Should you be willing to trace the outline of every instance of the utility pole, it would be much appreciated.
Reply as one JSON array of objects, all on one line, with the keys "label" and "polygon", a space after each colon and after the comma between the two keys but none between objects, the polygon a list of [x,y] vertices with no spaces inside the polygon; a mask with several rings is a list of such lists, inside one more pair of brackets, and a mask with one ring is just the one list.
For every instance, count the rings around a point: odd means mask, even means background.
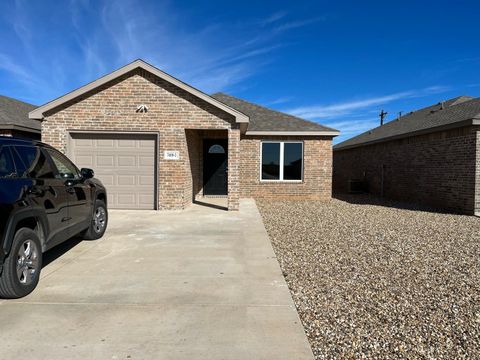
[{"label": "utility pole", "polygon": [[388,113],[389,112],[386,112],[382,109],[379,115],[380,119],[380,125],[382,126],[384,123],[384,119]]}]

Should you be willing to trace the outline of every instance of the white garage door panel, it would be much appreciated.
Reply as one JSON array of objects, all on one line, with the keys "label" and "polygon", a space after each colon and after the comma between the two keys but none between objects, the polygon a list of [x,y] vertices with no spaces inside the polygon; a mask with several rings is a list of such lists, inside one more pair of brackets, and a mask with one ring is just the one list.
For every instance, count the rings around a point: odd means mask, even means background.
[{"label": "white garage door panel", "polygon": [[88,134],[72,134],[72,158],[79,167],[86,167],[94,169],[96,177],[100,179],[107,189],[110,208],[129,209],[154,209],[155,195],[154,185],[155,181],[155,139],[147,135],[120,135],[114,134],[110,135],[104,134],[100,135]]}]

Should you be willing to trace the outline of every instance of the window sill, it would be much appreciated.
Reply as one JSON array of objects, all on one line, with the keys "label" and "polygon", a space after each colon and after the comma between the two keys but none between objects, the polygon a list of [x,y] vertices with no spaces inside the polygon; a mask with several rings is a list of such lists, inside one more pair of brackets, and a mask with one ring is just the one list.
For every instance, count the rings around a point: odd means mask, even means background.
[{"label": "window sill", "polygon": [[260,183],[263,184],[275,183],[288,184],[299,184],[303,183],[303,180],[260,180]]}]

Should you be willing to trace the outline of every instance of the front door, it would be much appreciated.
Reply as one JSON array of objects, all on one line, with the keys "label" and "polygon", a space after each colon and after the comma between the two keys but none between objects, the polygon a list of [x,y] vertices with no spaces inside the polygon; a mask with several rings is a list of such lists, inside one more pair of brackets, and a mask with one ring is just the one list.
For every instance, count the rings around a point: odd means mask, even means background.
[{"label": "front door", "polygon": [[228,144],[227,139],[204,139],[204,154],[203,158],[204,162],[203,167],[204,195],[227,195],[227,182],[228,178],[227,174],[228,170],[227,166],[228,162]]}]

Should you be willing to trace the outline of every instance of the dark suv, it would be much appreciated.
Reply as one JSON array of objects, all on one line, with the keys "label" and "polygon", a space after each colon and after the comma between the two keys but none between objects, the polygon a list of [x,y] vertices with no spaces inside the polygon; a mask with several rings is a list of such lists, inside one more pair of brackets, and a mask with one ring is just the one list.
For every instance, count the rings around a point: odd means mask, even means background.
[{"label": "dark suv", "polygon": [[80,170],[64,155],[50,146],[39,142],[4,137],[0,137],[0,298],[18,298],[29,294],[37,285],[42,265],[42,253],[64,241],[79,234],[85,239],[97,239],[103,236],[106,229],[108,220],[106,190],[99,180],[93,178],[93,170],[84,168]]}]

